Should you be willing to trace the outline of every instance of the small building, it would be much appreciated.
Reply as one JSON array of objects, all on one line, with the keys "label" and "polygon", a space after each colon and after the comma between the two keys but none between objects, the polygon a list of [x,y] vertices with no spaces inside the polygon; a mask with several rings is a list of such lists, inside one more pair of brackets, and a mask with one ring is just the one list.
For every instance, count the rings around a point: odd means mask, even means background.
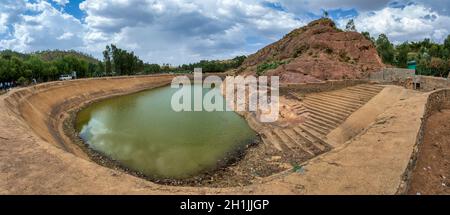
[{"label": "small building", "polygon": [[77,79],[77,72],[76,71],[72,71],[72,77],[73,79]]},{"label": "small building", "polygon": [[417,67],[416,61],[409,61],[407,64],[407,68],[412,70],[416,70],[416,65]]}]

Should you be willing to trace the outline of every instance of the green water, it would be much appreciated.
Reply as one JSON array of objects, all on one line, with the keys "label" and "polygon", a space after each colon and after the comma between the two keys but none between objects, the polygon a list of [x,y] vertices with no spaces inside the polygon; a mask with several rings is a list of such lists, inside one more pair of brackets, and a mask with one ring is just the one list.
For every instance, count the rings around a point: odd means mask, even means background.
[{"label": "green water", "polygon": [[[233,112],[174,112],[171,107],[171,95],[180,89],[173,89],[168,86],[134,94],[106,100],[94,104],[79,112],[76,123],[76,127],[82,139],[87,143],[89,147],[106,155],[127,167],[154,178],[171,178],[180,179],[190,177],[205,171],[213,170],[220,161],[250,143],[256,136],[255,132],[251,130],[245,120]],[[201,88],[201,85],[195,85],[190,88],[191,92],[195,86]],[[202,89],[204,94],[211,89]]]}]

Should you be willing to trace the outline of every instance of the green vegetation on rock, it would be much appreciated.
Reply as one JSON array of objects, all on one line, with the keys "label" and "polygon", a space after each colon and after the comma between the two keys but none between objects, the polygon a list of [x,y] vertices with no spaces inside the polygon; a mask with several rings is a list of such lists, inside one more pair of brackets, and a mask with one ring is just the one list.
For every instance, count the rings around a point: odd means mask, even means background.
[{"label": "green vegetation on rock", "polygon": [[285,64],[285,62],[277,61],[271,61],[273,62],[269,62],[263,63],[257,66],[257,70],[256,74],[259,76],[263,75],[267,70],[275,69],[279,67],[278,66]]}]

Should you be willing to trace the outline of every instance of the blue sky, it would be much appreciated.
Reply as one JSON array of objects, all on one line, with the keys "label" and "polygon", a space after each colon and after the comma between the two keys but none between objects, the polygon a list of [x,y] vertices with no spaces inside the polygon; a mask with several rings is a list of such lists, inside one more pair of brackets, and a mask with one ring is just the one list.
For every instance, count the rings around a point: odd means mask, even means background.
[{"label": "blue sky", "polygon": [[384,32],[395,43],[406,41],[415,41],[429,38],[437,42],[442,42],[450,32],[450,2],[446,0],[376,0],[212,0],[1,0],[0,9],[0,49],[12,49],[17,51],[28,52],[49,49],[73,49],[91,54],[101,59],[101,52],[108,43],[115,43],[120,47],[132,50],[147,62],[158,63],[169,63],[175,65],[197,61],[203,59],[226,59],[237,55],[250,54],[275,41],[292,30],[303,26],[315,19],[320,18],[324,10],[328,11],[332,19],[342,28],[349,19],[354,19],[358,31],[369,31],[374,37]]},{"label": "blue sky", "polygon": [[85,14],[80,8],[79,6],[81,2],[85,1],[83,0],[69,0],[67,4],[63,5],[57,3],[59,2],[51,1],[49,2],[55,7],[59,9],[62,9],[69,14],[80,20],[81,20],[84,18]]}]

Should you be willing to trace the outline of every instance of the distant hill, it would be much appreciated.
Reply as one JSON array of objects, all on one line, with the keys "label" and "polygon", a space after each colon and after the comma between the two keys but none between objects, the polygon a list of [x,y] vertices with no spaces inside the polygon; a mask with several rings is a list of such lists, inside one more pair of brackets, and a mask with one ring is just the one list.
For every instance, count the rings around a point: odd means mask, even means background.
[{"label": "distant hill", "polygon": [[68,51],[54,50],[50,50],[48,51],[41,51],[33,53],[35,54],[45,61],[50,61],[67,56],[72,56],[82,60],[84,60],[91,63],[97,63],[100,61],[90,55],[72,50]]},{"label": "distant hill", "polygon": [[44,61],[48,61],[47,62],[62,58],[66,56],[70,56],[74,57],[78,59],[84,60],[90,63],[94,63],[95,64],[99,62],[99,60],[95,58],[88,54],[83,53],[72,50],[67,51],[57,50],[50,50],[34,52],[29,54],[26,54],[14,51],[8,50],[3,50],[5,51],[0,51],[0,55],[7,55],[14,56],[20,58],[24,60],[28,59],[29,57],[33,55],[37,56]]},{"label": "distant hill", "polygon": [[311,22],[306,26],[292,31],[280,40],[270,45],[265,47],[254,54],[250,55],[235,72],[242,74],[275,75],[280,76],[280,81],[286,83],[293,83],[316,82],[324,80],[359,79],[367,76],[370,72],[377,71],[385,66],[379,56],[373,43],[358,32],[345,32],[337,28],[334,22],[329,19],[324,18]]},{"label": "distant hill", "polygon": [[17,57],[24,60],[29,59],[27,58],[31,55],[27,54],[26,54],[10,50],[4,50],[0,51],[0,56],[5,56],[7,55],[13,57]]}]

